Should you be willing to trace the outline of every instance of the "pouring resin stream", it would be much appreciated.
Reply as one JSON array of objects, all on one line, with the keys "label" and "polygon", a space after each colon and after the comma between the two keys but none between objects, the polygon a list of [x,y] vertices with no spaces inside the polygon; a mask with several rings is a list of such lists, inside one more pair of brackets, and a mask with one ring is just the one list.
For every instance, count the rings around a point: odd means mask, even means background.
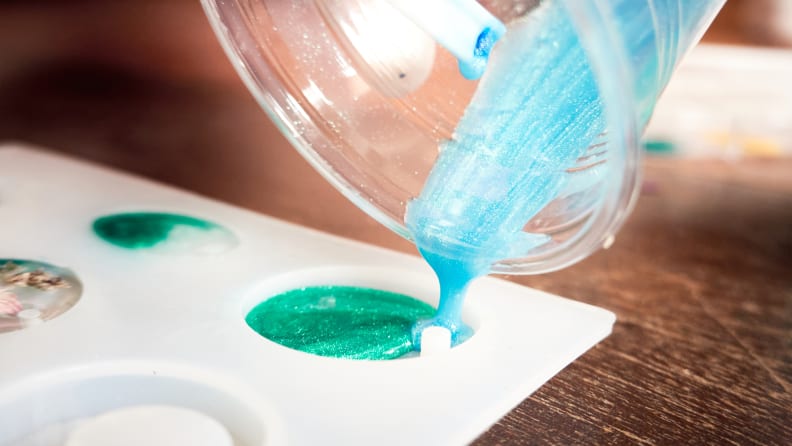
[{"label": "pouring resin stream", "polygon": [[320,0],[298,4],[273,0],[241,1],[202,0],[212,23],[248,87],[289,140],[320,173],[364,211],[396,233],[411,238],[439,278],[441,295],[435,316],[414,324],[412,345],[419,346],[422,330],[430,325],[448,328],[456,345],[472,334],[460,318],[469,282],[492,271],[524,274],[554,271],[584,259],[613,237],[631,209],[639,182],[640,151],[636,140],[679,58],[700,37],[725,0],[432,0]]},{"label": "pouring resin stream", "polygon": [[[464,341],[472,332],[462,322],[461,313],[466,292],[471,281],[488,273],[494,263],[504,259],[522,257],[535,248],[552,241],[550,234],[524,232],[525,225],[559,195],[570,195],[608,180],[605,112],[596,80],[569,14],[560,2],[543,2],[535,11],[511,25],[492,53],[487,70],[451,139],[443,143],[439,155],[419,196],[408,205],[405,221],[420,252],[437,274],[441,292],[439,308],[434,318],[418,323],[412,331],[416,344],[420,344],[420,334],[427,325],[439,325],[451,330],[454,345]],[[622,36],[635,69],[633,91],[639,124],[645,126],[656,99],[676,64],[680,49],[686,48],[701,36],[684,32],[702,21],[711,20],[714,2],[644,2],[626,0],[612,3],[615,16],[614,27]],[[603,157],[602,162],[578,171],[575,166],[593,156]]]}]

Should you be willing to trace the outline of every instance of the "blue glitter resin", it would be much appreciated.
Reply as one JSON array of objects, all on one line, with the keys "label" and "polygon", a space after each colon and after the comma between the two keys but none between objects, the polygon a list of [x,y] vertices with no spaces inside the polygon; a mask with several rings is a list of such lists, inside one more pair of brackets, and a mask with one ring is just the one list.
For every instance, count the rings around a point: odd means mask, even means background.
[{"label": "blue glitter resin", "polygon": [[[451,329],[455,345],[471,333],[461,320],[462,303],[468,286],[473,279],[488,273],[492,264],[503,259],[523,256],[530,250],[549,241],[548,235],[524,233],[525,224],[563,191],[584,189],[606,179],[607,164],[577,177],[567,172],[591,145],[603,139],[606,124],[596,82],[572,23],[560,2],[545,2],[526,18],[512,24],[493,51],[487,69],[451,140],[445,143],[420,195],[408,205],[406,223],[421,253],[437,274],[441,289],[441,298],[436,318],[418,324],[413,331],[416,339],[425,325],[440,325]],[[697,36],[691,33],[680,40],[679,30],[694,30],[710,6],[707,2],[656,2],[654,11],[643,2],[623,0],[611,3],[615,18],[614,29],[623,37],[635,75],[633,86],[639,122],[646,124],[654,106],[657,95],[667,81],[677,60],[679,49],[688,47]]]},{"label": "blue glitter resin", "polygon": [[471,63],[466,63],[460,60],[459,67],[460,72],[466,79],[473,80],[477,80],[484,74],[489,58],[491,52],[495,44],[501,36],[499,32],[490,28],[486,28],[478,37],[474,51],[474,61]]}]

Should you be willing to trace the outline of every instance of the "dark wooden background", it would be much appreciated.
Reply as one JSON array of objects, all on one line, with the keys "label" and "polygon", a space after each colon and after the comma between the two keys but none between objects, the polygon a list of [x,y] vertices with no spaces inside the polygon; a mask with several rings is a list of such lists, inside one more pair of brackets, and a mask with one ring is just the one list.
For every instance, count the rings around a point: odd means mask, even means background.
[{"label": "dark wooden background", "polygon": [[[646,167],[646,186],[636,210],[611,248],[559,273],[510,280],[613,310],[619,317],[612,336],[567,368],[480,438],[478,444],[781,444],[792,443],[792,160],[756,159],[735,163],[650,158]],[[25,141],[110,165],[257,211],[336,234],[411,253],[414,248],[364,215],[321,179],[283,140],[232,72],[195,1],[178,0],[80,1],[0,1],[0,139]],[[752,18],[770,3],[731,0],[707,38],[713,41],[760,44],[782,44]]]}]

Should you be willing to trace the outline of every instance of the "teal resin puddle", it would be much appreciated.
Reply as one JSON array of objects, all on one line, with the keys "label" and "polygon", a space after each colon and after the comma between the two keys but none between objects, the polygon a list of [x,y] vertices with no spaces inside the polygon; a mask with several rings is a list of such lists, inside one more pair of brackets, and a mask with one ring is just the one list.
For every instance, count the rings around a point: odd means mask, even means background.
[{"label": "teal resin puddle", "polygon": [[258,305],[247,314],[245,321],[252,329],[265,338],[289,348],[316,355],[339,358],[369,360],[383,360],[397,358],[413,351],[414,347],[411,331],[416,322],[429,318],[436,312],[432,306],[406,295],[374,289],[348,286],[314,286],[288,291],[271,297]]},{"label": "teal resin puddle", "polygon": [[151,250],[159,252],[182,254],[186,253],[201,254],[215,254],[225,252],[237,245],[237,239],[231,231],[213,222],[185,215],[155,212],[135,212],[114,214],[97,218],[93,224],[93,232],[104,241],[119,247],[131,250]]},{"label": "teal resin puddle", "polygon": [[82,285],[74,274],[70,270],[39,261],[4,258],[0,258],[0,333],[23,329],[54,318],[71,308],[79,301],[82,293]]}]

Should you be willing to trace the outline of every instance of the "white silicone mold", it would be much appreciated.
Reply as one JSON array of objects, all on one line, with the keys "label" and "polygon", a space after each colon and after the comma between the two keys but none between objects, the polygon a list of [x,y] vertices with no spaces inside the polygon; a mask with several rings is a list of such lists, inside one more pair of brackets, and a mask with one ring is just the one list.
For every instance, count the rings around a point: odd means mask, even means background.
[{"label": "white silicone mold", "polygon": [[[81,300],[58,318],[0,336],[0,445],[11,445],[50,426],[69,426],[110,409],[143,404],[170,404],[197,410],[215,418],[231,432],[238,446],[257,446],[261,444],[461,445],[474,439],[574,359],[610,333],[615,316],[607,311],[492,278],[479,279],[471,289],[464,316],[477,331],[470,340],[444,354],[387,361],[355,361],[313,356],[277,345],[252,332],[243,320],[247,310],[278,291],[310,285],[359,285],[401,292],[436,305],[437,286],[431,272],[421,259],[317,232],[103,168],[35,150],[8,145],[0,150],[0,257],[40,260],[73,270],[84,286]],[[215,255],[169,256],[153,252],[124,250],[98,239],[90,229],[94,218],[121,210],[165,210],[209,219],[230,229],[240,241],[235,248]]]}]

